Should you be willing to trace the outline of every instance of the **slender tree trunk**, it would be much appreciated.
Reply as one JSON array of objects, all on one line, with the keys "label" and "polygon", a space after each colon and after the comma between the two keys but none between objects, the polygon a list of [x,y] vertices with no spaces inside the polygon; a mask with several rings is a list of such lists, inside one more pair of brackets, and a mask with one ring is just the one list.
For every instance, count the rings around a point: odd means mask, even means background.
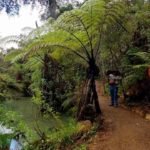
[{"label": "slender tree trunk", "polygon": [[48,95],[49,91],[48,87],[45,83],[46,83],[48,82],[44,82],[49,80],[49,62],[50,62],[48,54],[45,54],[44,57],[44,62],[42,70],[43,74],[44,83],[43,83],[42,83],[41,87],[42,85],[42,91],[43,99],[44,103],[42,103],[41,108],[41,112],[44,113],[47,111],[47,108],[45,104],[48,103],[49,96]]},{"label": "slender tree trunk", "polygon": [[57,4],[56,0],[49,0],[48,14],[48,16],[49,16],[55,19],[57,18],[57,11],[56,13],[57,8]]},{"label": "slender tree trunk", "polygon": [[43,105],[41,107],[42,110],[45,111],[46,111],[47,107],[51,107],[56,111],[61,111],[61,99],[59,95],[56,94],[60,94],[61,95],[63,90],[66,90],[64,89],[60,89],[60,84],[61,86],[62,81],[57,77],[59,72],[61,68],[57,62],[57,61],[53,59],[50,55],[46,54],[44,56],[44,62],[42,70],[43,72],[43,78],[44,82],[42,84],[42,91],[43,101]]},{"label": "slender tree trunk", "polygon": [[43,90],[42,88],[43,92],[43,93],[45,100],[48,100],[49,99],[48,95],[49,91],[47,84],[46,86],[47,81],[51,80],[50,79],[49,70],[49,66],[50,60],[48,55],[46,54],[45,53],[44,60],[43,73],[43,79],[46,81],[43,85]]},{"label": "slender tree trunk", "polygon": [[87,78],[84,86],[83,89],[79,105],[77,113],[77,120],[88,120],[86,119],[93,121],[93,120],[97,115],[101,114],[101,110],[99,105],[97,91],[96,92],[95,77],[98,75],[99,71],[99,70],[95,63],[95,61],[90,61],[89,66],[87,73]]}]

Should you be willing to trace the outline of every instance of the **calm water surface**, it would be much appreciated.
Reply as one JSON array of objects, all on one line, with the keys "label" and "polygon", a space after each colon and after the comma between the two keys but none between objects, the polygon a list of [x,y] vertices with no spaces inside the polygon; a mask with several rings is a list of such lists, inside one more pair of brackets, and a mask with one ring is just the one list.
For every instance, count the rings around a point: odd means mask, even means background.
[{"label": "calm water surface", "polygon": [[7,109],[11,111],[14,111],[21,115],[23,119],[29,126],[29,127],[34,128],[35,124],[39,123],[38,124],[43,130],[51,128],[55,126],[56,125],[56,121],[54,119],[50,118],[46,118],[41,115],[39,111],[39,108],[32,102],[31,98],[22,97],[20,100],[7,100],[5,103]]}]

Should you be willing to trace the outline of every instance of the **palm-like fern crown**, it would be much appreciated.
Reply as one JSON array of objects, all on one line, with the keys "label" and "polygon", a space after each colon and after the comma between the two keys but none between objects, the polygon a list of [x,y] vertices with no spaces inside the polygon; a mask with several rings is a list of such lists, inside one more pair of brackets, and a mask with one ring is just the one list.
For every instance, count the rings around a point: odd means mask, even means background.
[{"label": "palm-like fern crown", "polygon": [[100,50],[100,46],[103,39],[105,38],[104,33],[118,20],[119,20],[123,13],[124,13],[123,4],[122,2],[112,2],[106,3],[105,1],[101,0],[95,0],[91,1],[87,1],[80,9],[76,9],[68,12],[66,12],[59,17],[53,24],[53,26],[51,23],[51,29],[46,35],[40,36],[25,47],[23,51],[24,51],[25,56],[30,56],[28,55],[39,53],[43,53],[43,51],[47,52],[50,50],[51,53],[57,50],[68,50],[68,52],[72,52],[76,54],[80,57],[87,61],[92,57],[96,57],[96,56]]}]

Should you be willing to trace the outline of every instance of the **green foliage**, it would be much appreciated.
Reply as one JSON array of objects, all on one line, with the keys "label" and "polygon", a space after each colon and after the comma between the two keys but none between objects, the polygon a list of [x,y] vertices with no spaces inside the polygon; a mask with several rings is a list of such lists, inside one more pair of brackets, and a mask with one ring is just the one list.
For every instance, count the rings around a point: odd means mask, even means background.
[{"label": "green foliage", "polygon": [[74,141],[69,141],[71,140],[71,136],[76,133],[77,133],[78,129],[78,128],[75,121],[73,120],[69,120],[67,124],[65,124],[59,129],[57,130],[59,131],[52,131],[48,136],[48,138],[52,141],[58,142],[61,143],[67,144],[66,142],[72,143]]},{"label": "green foliage", "polygon": [[147,52],[140,51],[139,49],[131,49],[127,52],[126,56],[123,57],[122,62],[122,67],[124,67],[124,71],[125,77],[124,79],[126,87],[127,88],[146,78],[146,71],[150,64],[150,54]]},{"label": "green foliage", "polygon": [[66,5],[68,6],[64,6],[60,8],[60,14],[64,13],[65,11],[69,11],[73,9],[73,6],[70,4]]},{"label": "green foliage", "polygon": [[[14,88],[23,93],[28,93],[32,98],[34,104],[39,106],[43,116],[48,117],[52,116],[54,119],[58,121],[58,127],[52,129],[47,133],[43,133],[36,142],[31,145],[29,149],[36,149],[43,148],[45,146],[50,149],[56,149],[73,143],[72,135],[73,136],[78,133],[78,128],[74,120],[68,121],[68,124],[62,124],[57,111],[61,112],[62,114],[67,111],[75,114],[77,108],[76,105],[79,99],[78,94],[82,81],[85,80],[87,73],[87,68],[90,64],[91,58],[94,58],[94,63],[98,63],[101,70],[102,77],[103,75],[104,77],[107,70],[119,70],[123,75],[123,80],[127,89],[145,78],[146,70],[150,65],[150,53],[149,51],[150,35],[149,3],[139,0],[132,4],[125,1],[88,0],[80,8],[71,10],[71,5],[61,9],[62,14],[55,21],[50,19],[42,26],[31,32],[27,37],[23,37],[22,40],[18,40],[20,47],[18,50],[11,50],[4,56],[0,56],[0,101],[8,98],[9,89]],[[11,128],[15,131],[19,130],[28,133],[28,135],[32,135],[25,123],[21,121],[20,116],[13,112],[8,112],[2,107],[0,107],[0,121],[5,125]],[[85,134],[85,137],[90,137],[97,131],[93,128],[90,132]],[[87,145],[82,145],[74,149],[77,150],[85,150]],[[7,145],[7,141],[5,137],[0,137],[5,145]]]},{"label": "green foliage", "polygon": [[74,150],[87,150],[87,146],[85,144],[81,144],[81,145],[73,149]]},{"label": "green foliage", "polygon": [[106,37],[105,43],[100,54],[101,55],[101,59],[100,64],[102,66],[101,71],[104,76],[107,70],[118,70],[122,73],[123,77],[123,81],[125,84],[127,90],[130,86],[131,86],[146,78],[146,70],[150,65],[149,43],[150,39],[149,24],[150,20],[148,16],[149,12],[149,2],[141,3],[141,1],[136,2],[130,5],[130,4],[124,5],[125,13],[122,14],[122,18],[118,19],[118,21],[105,33],[109,34]]},{"label": "green foliage", "polygon": [[12,135],[6,134],[2,134],[4,135],[0,135],[0,149],[8,149],[9,145],[10,145],[10,141],[12,137]]},{"label": "green foliage", "polygon": [[46,133],[45,138],[40,140],[36,140],[38,141],[35,143],[33,142],[29,147],[29,149],[37,149],[45,147],[45,149],[55,150],[56,149],[61,147],[62,148],[69,144],[73,143],[73,139],[72,141],[71,137],[78,132],[78,128],[76,123],[73,119],[69,119],[65,125],[63,122],[56,127],[51,129],[50,130],[50,131]]},{"label": "green foliage", "polygon": [[[21,57],[22,51],[20,50],[12,50],[14,51],[10,51],[5,57],[5,61],[7,62],[14,62],[20,59]],[[15,61],[14,59],[15,57]],[[12,60],[13,60],[14,61],[12,61]]]}]

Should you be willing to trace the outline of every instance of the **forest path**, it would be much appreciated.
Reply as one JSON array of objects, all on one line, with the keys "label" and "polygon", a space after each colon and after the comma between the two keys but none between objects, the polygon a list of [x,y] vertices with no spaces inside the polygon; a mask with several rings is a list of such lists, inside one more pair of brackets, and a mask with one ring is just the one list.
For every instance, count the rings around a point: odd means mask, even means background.
[{"label": "forest path", "polygon": [[100,132],[98,132],[96,136],[93,138],[91,143],[89,146],[89,150],[150,150],[150,121],[147,121],[139,116],[133,112],[124,109],[119,107],[118,108],[112,107],[109,106],[109,98],[101,95],[102,90],[102,86],[100,86],[100,83],[96,82],[99,99],[99,100],[101,107],[106,123],[107,127],[106,131]]}]

